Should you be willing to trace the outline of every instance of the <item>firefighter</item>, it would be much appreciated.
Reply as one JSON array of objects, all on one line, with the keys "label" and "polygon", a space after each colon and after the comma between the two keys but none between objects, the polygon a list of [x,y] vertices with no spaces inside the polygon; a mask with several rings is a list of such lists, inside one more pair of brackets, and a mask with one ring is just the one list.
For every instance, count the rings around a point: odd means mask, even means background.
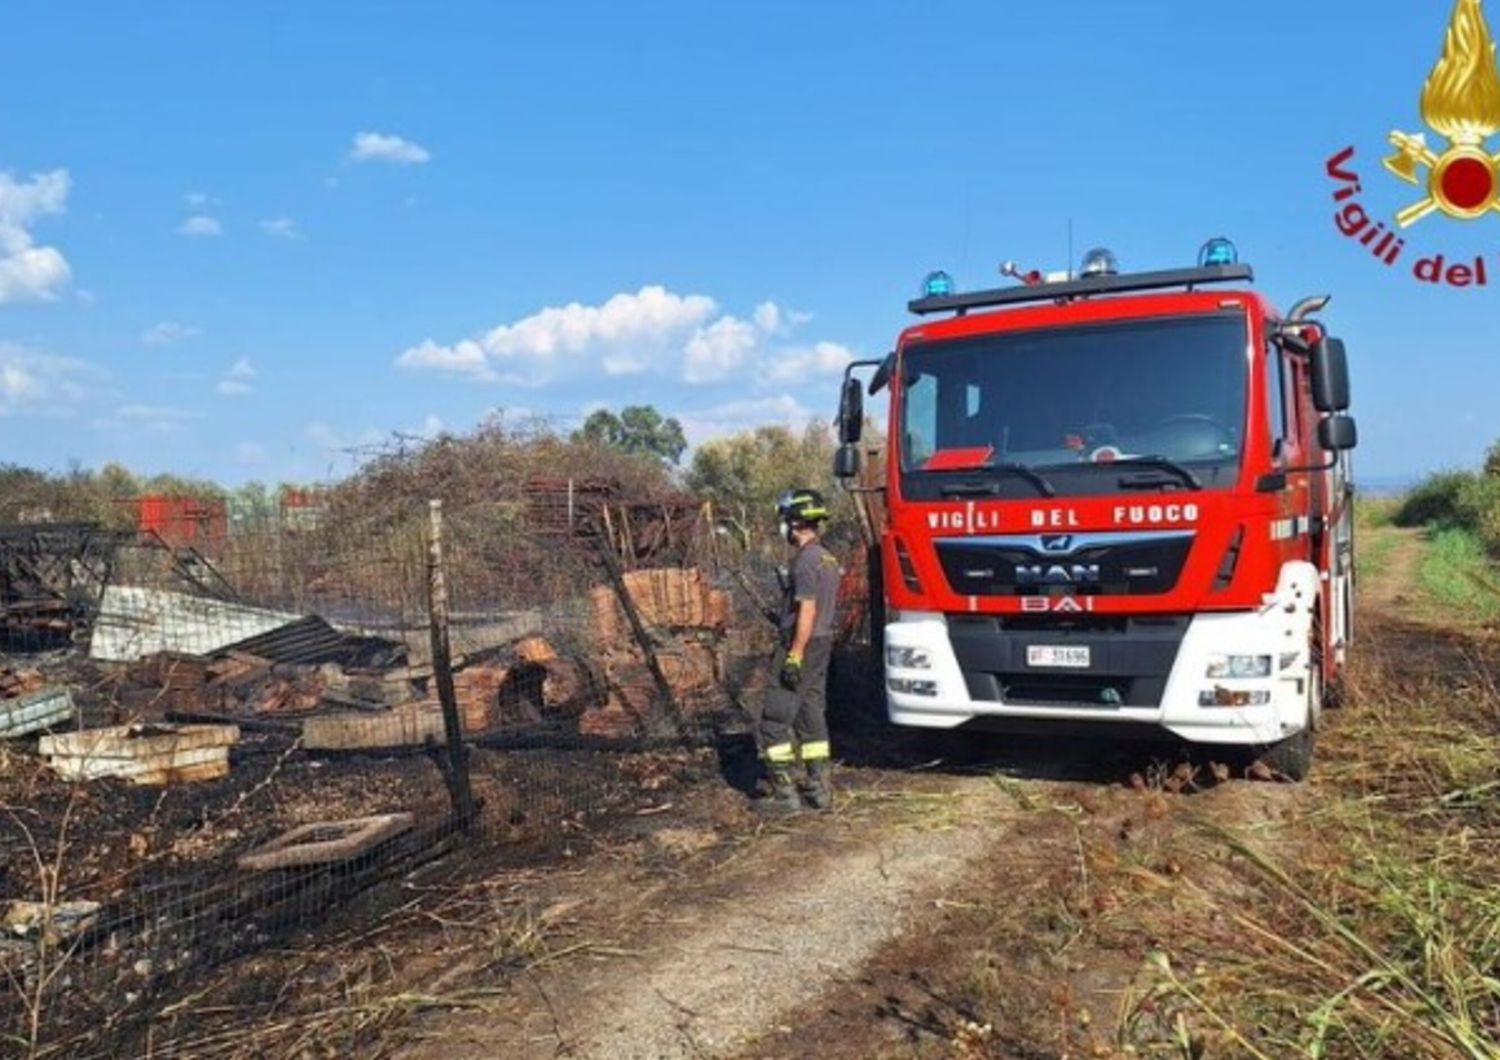
[{"label": "firefighter", "polygon": [[[780,642],[774,666],[778,684],[767,693],[760,722],[760,743],[769,779],[770,794],[758,800],[757,808],[774,814],[800,810],[803,801],[819,810],[831,807],[829,734],[826,722],[826,688],[837,594],[842,573],[837,559],[820,543],[820,528],[829,516],[823,495],[812,489],[796,489],[784,494],[776,506],[782,533],[793,551],[789,568],[782,580],[785,598],[780,620]],[[800,763],[803,771],[795,780],[793,770]]]}]

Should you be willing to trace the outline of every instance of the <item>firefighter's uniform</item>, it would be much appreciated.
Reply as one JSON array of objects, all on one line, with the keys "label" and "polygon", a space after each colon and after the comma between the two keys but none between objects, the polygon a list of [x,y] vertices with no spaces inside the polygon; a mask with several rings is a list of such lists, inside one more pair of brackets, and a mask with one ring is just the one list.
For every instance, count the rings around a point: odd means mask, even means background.
[{"label": "firefighter's uniform", "polygon": [[[781,684],[767,692],[760,723],[760,740],[773,791],[769,804],[791,809],[799,803],[793,771],[799,763],[803,766],[802,796],[817,809],[830,805],[829,774],[830,744],[826,716],[826,688],[832,649],[835,612],[842,571],[836,557],[814,536],[799,546],[789,570],[780,628],[781,640],[773,663]],[[809,600],[815,604],[813,628],[799,664],[789,659],[801,605]]]}]

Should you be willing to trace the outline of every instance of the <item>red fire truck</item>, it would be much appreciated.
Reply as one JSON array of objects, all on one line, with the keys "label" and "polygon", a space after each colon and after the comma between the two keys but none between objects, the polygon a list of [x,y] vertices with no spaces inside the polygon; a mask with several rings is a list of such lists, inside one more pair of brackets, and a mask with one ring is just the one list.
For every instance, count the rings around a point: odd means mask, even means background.
[{"label": "red fire truck", "polygon": [[932,273],[909,310],[925,319],[904,331],[890,356],[849,366],[841,395],[836,473],[847,485],[858,478],[864,389],[854,372],[874,370],[868,393],[888,388],[890,412],[876,590],[885,608],[877,626],[890,719],[900,726],[1175,736],[1196,744],[1238,745],[1294,780],[1307,775],[1320,713],[1336,689],[1352,636],[1352,494],[1349,453],[1356,443],[1344,346],[1315,319],[1328,297],[1304,299],[1284,315],[1248,285],[1254,277],[1226,239],[1205,243],[1194,268],[1121,275],[1108,251],[1091,251],[1078,276],[1027,275],[1014,287],[960,294],[944,273]]}]

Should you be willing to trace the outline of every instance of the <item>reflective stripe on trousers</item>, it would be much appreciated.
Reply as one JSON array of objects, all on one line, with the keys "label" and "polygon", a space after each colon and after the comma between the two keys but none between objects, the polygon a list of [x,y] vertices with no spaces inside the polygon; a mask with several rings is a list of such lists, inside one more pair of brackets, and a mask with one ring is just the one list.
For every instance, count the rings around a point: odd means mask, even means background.
[{"label": "reflective stripe on trousers", "polygon": [[793,763],[796,759],[796,752],[793,744],[789,743],[780,743],[769,746],[765,749],[765,757],[768,762],[775,765],[785,765]]}]

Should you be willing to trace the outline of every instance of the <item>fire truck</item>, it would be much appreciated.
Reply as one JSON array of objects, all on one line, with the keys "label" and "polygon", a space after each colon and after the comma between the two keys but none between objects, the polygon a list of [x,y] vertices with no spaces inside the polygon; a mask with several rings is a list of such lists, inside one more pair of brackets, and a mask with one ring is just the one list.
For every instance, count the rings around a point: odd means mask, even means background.
[{"label": "fire truck", "polygon": [[[1203,245],[1196,267],[1123,274],[1108,250],[1091,250],[1079,272],[1048,276],[1001,267],[1022,282],[993,290],[960,293],[946,273],[931,273],[909,310],[923,319],[904,331],[888,357],[849,365],[841,393],[835,473],[847,488],[884,493],[872,535],[879,551],[872,572],[877,650],[882,654],[888,717],[898,726],[1060,734],[1171,735],[1194,744],[1234,746],[1294,781],[1307,776],[1322,709],[1335,701],[1352,636],[1353,514],[1350,452],[1356,443],[1345,348],[1316,318],[1329,298],[1304,298],[1284,314],[1252,287],[1253,273],[1226,239]],[[883,485],[863,486],[861,470],[864,395],[890,395]]]}]

